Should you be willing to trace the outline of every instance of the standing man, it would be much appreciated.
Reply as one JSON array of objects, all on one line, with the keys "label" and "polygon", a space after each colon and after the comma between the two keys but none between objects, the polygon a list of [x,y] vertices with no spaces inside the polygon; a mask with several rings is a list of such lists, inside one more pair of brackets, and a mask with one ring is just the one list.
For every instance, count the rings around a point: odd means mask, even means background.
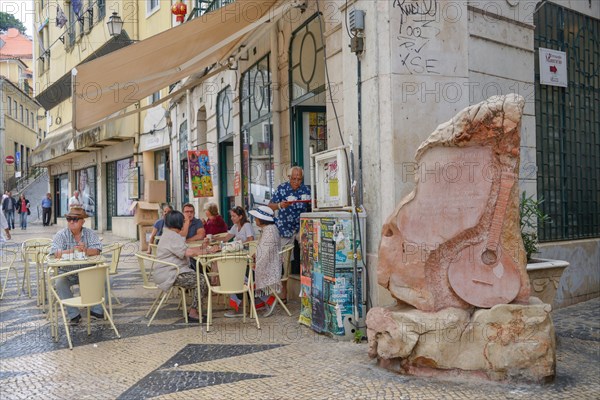
[{"label": "standing man", "polygon": [[51,210],[52,204],[51,193],[47,193],[45,198],[42,200],[43,220],[43,226],[50,226]]},{"label": "standing man", "polygon": [[[61,230],[54,236],[50,252],[57,259],[61,258],[63,254],[73,253],[76,251],[83,252],[87,256],[95,256],[100,254],[102,249],[102,245],[96,233],[90,229],[83,227],[85,220],[88,216],[82,208],[78,207],[74,207],[65,215],[67,221],[68,227]],[[72,297],[71,286],[78,284],[78,278],[76,274],[66,277],[56,279],[57,293],[61,299]],[[81,317],[79,310],[74,307],[67,307],[67,314],[71,324],[76,324],[80,321]],[[91,316],[98,319],[104,319],[103,309],[101,305],[91,307]],[[74,267],[69,267],[69,271],[82,268],[85,266],[76,266]],[[59,273],[67,271],[59,268]],[[108,298],[106,291],[105,293],[106,298]]]},{"label": "standing man", "polygon": [[4,199],[2,203],[2,210],[4,214],[8,224],[8,229],[14,229],[14,217],[15,211],[17,207],[17,201],[12,197],[12,193],[9,191]]},{"label": "standing man", "polygon": [[[274,211],[278,210],[278,216],[275,223],[279,231],[281,239],[281,248],[289,244],[294,244],[294,254],[299,246],[295,236],[299,233],[300,224],[300,214],[309,210],[309,203],[305,202],[298,202],[298,200],[303,200],[310,199],[310,188],[303,183],[303,170],[300,166],[295,166],[290,169],[289,182],[281,183],[277,188],[268,206]],[[283,284],[282,291],[282,299],[286,298],[287,294],[287,287]]]},{"label": "standing man", "polygon": [[205,238],[206,234],[201,220],[195,217],[195,209],[194,205],[190,203],[186,203],[183,207],[183,214],[185,218],[183,226],[180,232],[180,235],[186,238],[186,242],[191,242],[203,240]]},{"label": "standing man", "polygon": [[69,199],[69,203],[68,204],[69,208],[74,207],[81,207],[84,205],[79,197],[79,193],[80,194],[78,190],[76,190],[73,192],[73,196]]}]

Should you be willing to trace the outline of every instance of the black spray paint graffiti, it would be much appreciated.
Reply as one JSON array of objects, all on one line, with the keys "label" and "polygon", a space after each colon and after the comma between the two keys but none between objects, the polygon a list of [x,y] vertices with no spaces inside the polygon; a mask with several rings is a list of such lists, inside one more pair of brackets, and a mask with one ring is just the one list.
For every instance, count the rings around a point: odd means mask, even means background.
[{"label": "black spray paint graffiti", "polygon": [[438,60],[427,55],[424,50],[427,46],[431,39],[439,35],[441,30],[436,26],[439,22],[436,18],[438,13],[438,0],[394,0],[393,4],[393,8],[398,8],[401,14],[400,25],[397,39],[399,40],[400,56],[402,64],[410,74],[439,74],[437,67]]}]

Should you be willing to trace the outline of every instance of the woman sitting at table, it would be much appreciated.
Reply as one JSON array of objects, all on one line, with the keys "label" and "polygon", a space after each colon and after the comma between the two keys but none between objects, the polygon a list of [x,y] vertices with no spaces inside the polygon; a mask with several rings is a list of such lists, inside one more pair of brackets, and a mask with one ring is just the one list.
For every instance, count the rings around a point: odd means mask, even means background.
[{"label": "woman sitting at table", "polygon": [[205,214],[207,218],[203,222],[206,234],[214,235],[227,232],[228,228],[223,218],[219,213],[218,207],[216,203],[209,202],[204,206]]},{"label": "woman sitting at table", "polygon": [[[267,306],[267,310],[263,317],[270,316],[277,303],[274,296],[270,295],[272,289],[279,293],[281,289],[282,257],[279,253],[281,249],[279,231],[274,221],[274,213],[272,209],[266,206],[259,206],[258,208],[250,211],[249,214],[255,217],[255,221],[262,233],[256,249],[254,274],[255,278],[254,293],[256,297],[255,304],[257,309]],[[235,312],[231,312],[225,313],[225,317],[233,317],[242,316],[240,309],[241,299],[234,294],[230,299],[230,305],[234,308]]]},{"label": "woman sitting at table", "polygon": [[[188,247],[183,236],[179,235],[184,223],[184,215],[180,212],[174,210],[165,215],[165,228],[157,248],[157,259],[173,263],[179,267],[179,275],[174,267],[167,265],[160,265],[155,268],[153,274],[154,281],[160,289],[166,292],[174,285],[189,289],[193,289],[193,301],[188,313],[188,320],[192,322],[199,322],[199,316],[197,292],[197,283],[196,272],[190,268],[190,262],[189,258],[203,254],[215,252],[219,248]],[[201,274],[199,278],[201,293],[204,298],[207,294],[207,287],[203,276]]]},{"label": "woman sitting at table", "polygon": [[230,210],[230,217],[234,225],[229,229],[228,234],[223,240],[225,243],[233,238],[236,241],[240,241],[244,243],[254,240],[254,233],[252,225],[249,221],[246,214],[245,209],[239,206],[236,206]]}]

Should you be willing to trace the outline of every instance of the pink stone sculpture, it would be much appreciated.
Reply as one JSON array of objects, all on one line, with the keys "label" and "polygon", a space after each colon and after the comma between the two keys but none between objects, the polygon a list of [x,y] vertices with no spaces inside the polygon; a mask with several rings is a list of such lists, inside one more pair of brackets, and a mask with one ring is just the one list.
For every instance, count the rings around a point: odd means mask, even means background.
[{"label": "pink stone sculpture", "polygon": [[530,287],[525,268],[526,258],[520,234],[518,177],[520,138],[520,125],[524,102],[522,96],[512,94],[504,96],[496,96],[461,111],[451,120],[439,126],[417,150],[414,174],[416,188],[401,201],[382,228],[382,238],[379,250],[378,283],[389,290],[394,298],[424,311],[435,311],[450,307],[466,309],[473,306],[489,308],[497,304],[524,303],[529,299]]}]

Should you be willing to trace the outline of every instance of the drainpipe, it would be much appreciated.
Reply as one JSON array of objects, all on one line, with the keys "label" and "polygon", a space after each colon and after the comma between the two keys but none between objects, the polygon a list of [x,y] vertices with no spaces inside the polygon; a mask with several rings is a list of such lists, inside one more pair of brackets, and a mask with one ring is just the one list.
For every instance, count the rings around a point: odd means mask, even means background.
[{"label": "drainpipe", "polygon": [[[186,107],[187,129],[187,149],[190,150],[192,149],[192,137],[191,132],[192,116],[191,93],[190,89],[186,89]],[[178,151],[177,158],[178,162],[177,167],[180,175],[182,173],[181,168],[181,161],[179,158],[181,153],[182,152]],[[194,198],[193,202],[197,211],[199,212],[199,200]],[[183,190],[181,190],[181,199],[183,199]],[[181,181],[183,181],[185,177],[180,177]],[[190,188],[191,190],[191,182],[189,182]],[[188,193],[192,193],[190,189]],[[192,200],[189,197],[188,200]]]}]

